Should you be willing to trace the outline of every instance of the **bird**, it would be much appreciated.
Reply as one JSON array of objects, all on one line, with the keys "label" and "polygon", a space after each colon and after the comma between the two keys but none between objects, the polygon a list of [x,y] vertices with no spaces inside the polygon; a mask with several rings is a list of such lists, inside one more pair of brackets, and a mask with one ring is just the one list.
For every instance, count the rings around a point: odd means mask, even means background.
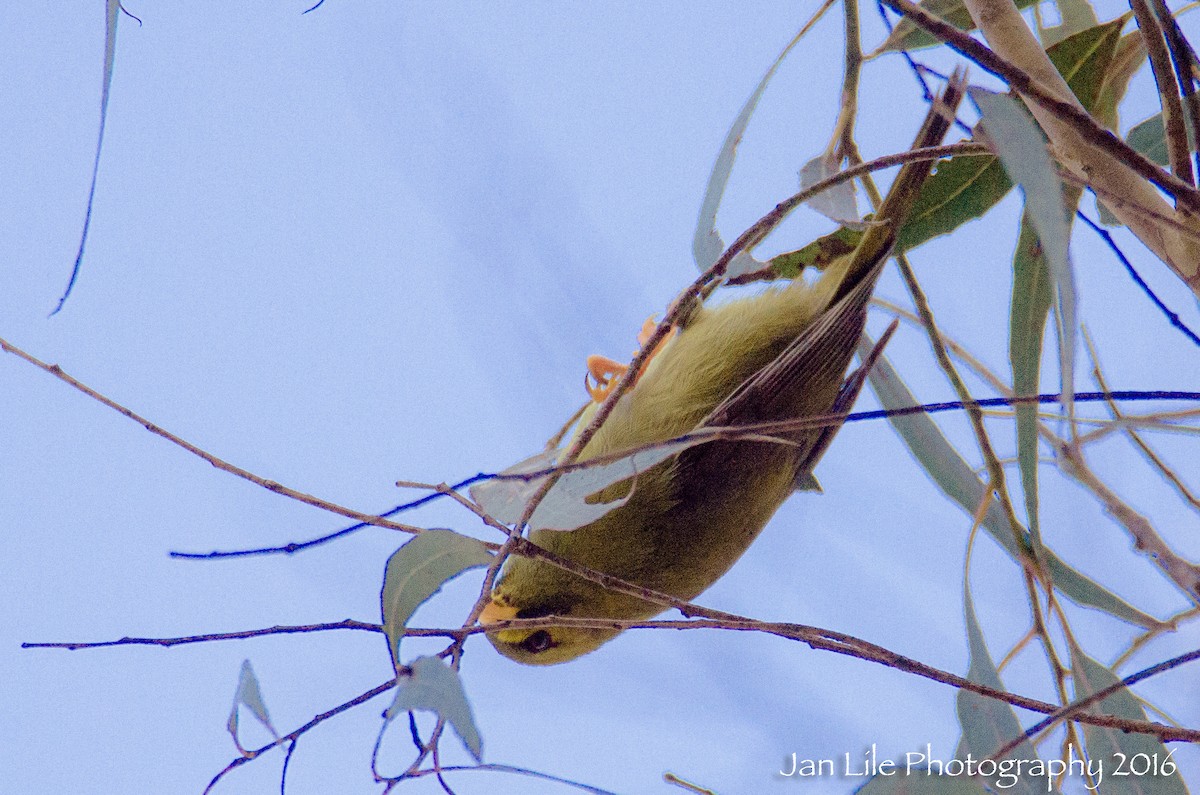
[{"label": "bird", "polygon": [[[813,283],[797,277],[789,285],[723,303],[704,301],[676,314],[680,319],[577,457],[582,462],[669,440],[694,431],[844,415],[852,405],[886,336],[855,374],[846,375],[866,322],[867,304],[897,234],[929,171],[929,162],[910,162],[902,168],[857,249],[830,263]],[[561,557],[642,587],[691,601],[730,569],[794,490],[820,490],[812,471],[839,428],[836,420],[773,434],[775,439],[721,436],[686,449],[590,498],[601,502],[625,501],[601,517],[569,532],[534,528],[528,540]],[[581,617],[642,621],[664,611],[664,606],[606,587],[540,559],[512,556],[501,571],[478,621],[486,627],[512,618]],[[619,626],[592,627],[499,627],[485,632],[494,649],[508,658],[531,666],[563,663],[595,650],[622,632]],[[940,144],[963,92],[957,75],[931,109],[913,147]],[[593,357],[588,361],[592,401],[574,427],[584,428],[625,367],[609,358]]]}]

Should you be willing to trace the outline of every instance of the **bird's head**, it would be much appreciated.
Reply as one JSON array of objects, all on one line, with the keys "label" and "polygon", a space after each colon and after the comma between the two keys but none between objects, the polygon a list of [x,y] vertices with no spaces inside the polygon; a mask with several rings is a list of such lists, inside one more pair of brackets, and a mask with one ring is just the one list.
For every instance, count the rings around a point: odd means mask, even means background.
[{"label": "bird's head", "polygon": [[[499,653],[515,661],[529,665],[550,665],[568,661],[594,650],[618,634],[620,630],[616,628],[543,627],[499,629],[487,632],[487,638]],[[522,599],[523,594],[518,589],[507,589],[502,582],[493,591],[491,599],[479,617],[479,623],[485,626],[510,619],[555,616],[583,616],[578,604],[560,598],[543,600]]]}]

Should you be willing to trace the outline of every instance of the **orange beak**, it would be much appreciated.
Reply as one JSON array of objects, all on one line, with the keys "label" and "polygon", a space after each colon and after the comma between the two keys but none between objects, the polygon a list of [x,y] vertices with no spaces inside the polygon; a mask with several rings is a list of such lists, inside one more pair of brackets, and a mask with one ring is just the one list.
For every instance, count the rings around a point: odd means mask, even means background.
[{"label": "orange beak", "polygon": [[482,625],[493,624],[497,622],[515,618],[517,617],[518,609],[501,603],[494,598],[485,607],[479,617],[478,622]]}]

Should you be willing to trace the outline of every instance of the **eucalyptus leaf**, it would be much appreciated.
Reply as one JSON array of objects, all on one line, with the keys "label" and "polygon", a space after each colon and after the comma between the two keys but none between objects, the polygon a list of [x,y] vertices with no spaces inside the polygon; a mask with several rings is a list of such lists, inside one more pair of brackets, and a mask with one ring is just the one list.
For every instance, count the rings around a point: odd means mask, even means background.
[{"label": "eucalyptus leaf", "polygon": [[780,278],[798,278],[807,266],[822,270],[833,261],[854,251],[863,237],[863,231],[846,227],[841,227],[833,232],[822,236],[800,249],[775,256],[768,263],[773,275]]},{"label": "eucalyptus leaf", "polygon": [[[832,220],[850,228],[861,227],[862,218],[858,209],[853,182],[849,180],[837,184],[815,195],[806,202],[810,208]],[[840,171],[838,159],[828,155],[822,155],[812,159],[799,170],[799,185],[801,190],[806,190],[823,181],[837,175]]]},{"label": "eucalyptus leaf", "polygon": [[76,255],[68,283],[55,308],[51,314],[57,313],[63,306],[70,294],[77,280],[81,267],[91,219],[107,115],[107,111],[115,59],[115,46],[118,22],[121,11],[120,0],[106,0],[106,22],[105,45],[99,125],[91,179],[83,226]]},{"label": "eucalyptus leaf", "polygon": [[899,253],[911,250],[935,237],[950,233],[969,220],[981,217],[1001,200],[1013,186],[999,160],[993,154],[959,155],[937,163],[933,172],[924,184],[908,220],[897,234],[896,249]]},{"label": "eucalyptus leaf", "polygon": [[418,607],[438,592],[445,582],[469,569],[489,565],[493,557],[484,545],[477,540],[445,529],[432,529],[416,535],[394,552],[387,562],[381,596],[381,606],[383,625],[394,664],[399,665],[398,649],[408,622]]},{"label": "eucalyptus leaf", "polygon": [[[1120,38],[1109,66],[1103,73],[1103,79],[1095,107],[1092,111],[1094,116],[1110,129],[1116,131],[1119,127],[1119,104],[1123,99],[1133,75],[1144,65],[1146,57],[1145,44],[1140,32],[1136,30]],[[1100,198],[1096,196],[1096,202],[1100,223],[1106,226],[1121,226],[1121,222],[1104,204]]]},{"label": "eucalyptus leaf", "polygon": [[1020,186],[1025,197],[1026,213],[1037,233],[1042,253],[1055,288],[1055,302],[1063,402],[1069,413],[1074,392],[1074,364],[1077,341],[1076,292],[1073,270],[1068,255],[1070,232],[1062,185],[1040,129],[1022,105],[1012,97],[974,88],[968,91],[981,113],[983,126],[1009,177]]},{"label": "eucalyptus leaf", "polygon": [[414,711],[431,711],[447,721],[477,762],[482,760],[482,740],[473,718],[458,672],[436,657],[424,656],[416,659],[408,665],[409,673],[400,675],[393,702],[384,713],[384,729],[398,716]]},{"label": "eucalyptus leaf", "polygon": [[[1169,167],[1169,157],[1167,148],[1162,114],[1158,113],[1135,125],[1130,131],[1126,139],[1127,143],[1137,151],[1161,166]],[[1196,151],[1195,133],[1192,127],[1190,116],[1185,114],[1184,119],[1189,139],[1189,147],[1191,151]]]},{"label": "eucalyptus leaf", "polygon": [[[911,453],[938,486],[970,516],[974,515],[987,489],[927,414],[918,413],[888,418]],[[1141,611],[1071,567],[1048,550],[1043,561],[1049,570],[1055,585],[1064,595],[1081,605],[1099,609],[1125,621],[1147,629],[1164,627],[1164,623]],[[886,410],[920,405],[885,356],[880,356],[869,376],[872,389]],[[1001,508],[993,501],[984,517],[983,528],[1014,560],[1021,562],[1022,554]],[[858,351],[865,356],[874,346],[874,341],[865,335]]]},{"label": "eucalyptus leaf", "polygon": [[[785,47],[769,68],[741,109],[728,132],[719,152],[708,181],[693,237],[693,258],[699,270],[704,272],[717,261],[725,249],[725,242],[716,227],[716,218],[735,162],[737,150],[751,118],[767,86],[786,56],[801,39],[799,33]],[[726,273],[732,277],[764,268],[765,264],[756,260],[747,251],[737,254]]]},{"label": "eucalyptus leaf", "polygon": [[[502,477],[485,481],[470,487],[469,494],[484,512],[499,522],[511,525],[518,521],[523,514],[525,507],[544,481],[544,477],[525,479],[510,477]],[[563,449],[554,449],[541,452],[523,460],[501,471],[502,476],[520,475],[553,469],[562,453]]]},{"label": "eucalyptus leaf", "polygon": [[[1006,196],[1014,185],[994,154],[965,154],[938,161],[931,175],[925,182],[907,221],[897,234],[896,251],[907,252],[935,237],[951,233],[966,222],[981,217]],[[1090,110],[1116,96],[1123,95],[1131,65],[1130,56],[1137,54],[1137,42],[1119,36],[1124,19],[1118,19],[1079,31],[1047,48],[1047,55],[1084,107]],[[779,277],[793,278],[808,264],[821,265],[821,249],[831,244],[835,247],[859,234],[855,229],[844,227],[795,252],[780,255],[770,261],[771,271]]]},{"label": "eucalyptus leaf", "polygon": [[227,723],[227,728],[239,750],[245,752],[238,735],[239,717],[239,709],[242,705],[249,709],[258,721],[278,740],[279,735],[271,722],[258,680],[248,659],[244,659],[242,664],[230,714]]},{"label": "eucalyptus leaf", "polygon": [[[958,751],[961,758],[987,759],[1008,742],[1021,735],[1022,729],[1011,706],[1005,702],[961,688],[957,695],[957,710],[963,734]],[[964,578],[964,614],[966,622],[970,661],[967,677],[970,681],[999,690],[1005,689],[988,649],[976,615],[969,587],[969,578]],[[1014,795],[1036,795],[1048,790],[1046,780],[1020,776],[1014,778],[1001,774],[984,777],[994,791],[1010,793]],[[1023,760],[1030,762],[1039,758],[1031,742],[1025,740],[1000,761]],[[1015,766],[1020,770],[1020,761]]]},{"label": "eucalyptus leaf", "polygon": [[1115,64],[1121,41],[1120,31],[1124,23],[1121,18],[1079,31],[1047,48],[1047,55],[1085,109],[1093,112],[1103,100],[1104,90]]},{"label": "eucalyptus leaf", "polygon": [[626,502],[633,490],[626,491],[625,496],[609,501],[588,502],[588,498],[612,486],[643,472],[690,447],[699,444],[703,440],[691,439],[637,452],[608,463],[567,473],[558,480],[535,510],[530,521],[530,528],[563,531],[573,530],[595,521]]},{"label": "eucalyptus leaf", "polygon": [[[1026,213],[1023,217],[1013,264],[1013,278],[1009,330],[1009,355],[1014,392],[1019,395],[1038,395],[1044,330],[1052,301],[1052,287],[1046,264]],[[1040,539],[1038,484],[1038,406],[1030,404],[1014,405],[1017,454],[1030,532],[1033,538]]]},{"label": "eucalyptus leaf", "polygon": [[[1086,724],[1082,724],[1089,759],[1099,763],[1104,774],[1099,790],[1104,795],[1187,795],[1187,787],[1174,765],[1173,751],[1154,736]],[[1119,682],[1121,678],[1071,643],[1072,677],[1075,699],[1081,699]],[[1086,710],[1094,714],[1103,714],[1144,721],[1148,718],[1137,698],[1126,688],[1121,688]]]},{"label": "eucalyptus leaf", "polygon": [[[1101,72],[1101,84],[1094,107],[1085,105],[1102,123],[1110,129],[1115,130],[1119,129],[1119,118],[1118,107],[1123,100],[1132,77],[1145,65],[1147,56],[1144,40],[1139,30],[1135,30],[1119,38],[1108,66]],[[1122,17],[1107,24],[1119,24],[1123,22]]]},{"label": "eucalyptus leaf", "polygon": [[[896,249],[901,252],[913,249],[934,237],[950,233],[969,220],[981,217],[1004,197],[1012,187],[1012,182],[994,154],[980,155],[958,155],[938,163],[934,172],[927,180],[908,220],[898,234]],[[1047,55],[1084,107],[1090,109],[1096,104],[1103,91],[1104,78],[1119,46],[1121,21],[1117,20],[1083,30],[1048,48]]]}]

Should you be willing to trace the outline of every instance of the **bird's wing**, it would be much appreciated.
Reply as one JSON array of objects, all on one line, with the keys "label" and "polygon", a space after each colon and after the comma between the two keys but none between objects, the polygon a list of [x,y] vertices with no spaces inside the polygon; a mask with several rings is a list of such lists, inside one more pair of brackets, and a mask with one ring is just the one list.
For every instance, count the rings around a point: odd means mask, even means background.
[{"label": "bird's wing", "polygon": [[[871,350],[862,364],[844,382],[830,410],[830,414],[835,416],[849,413],[869,374],[898,325],[898,321],[894,320]],[[812,472],[819,460],[826,450],[844,421],[839,419],[836,423],[826,425],[812,445],[806,452],[797,469],[797,487],[800,491],[809,488],[809,483],[816,483]]]},{"label": "bird's wing", "polygon": [[[856,374],[842,382],[865,325],[867,305],[877,277],[886,259],[886,251],[875,267],[866,272],[860,282],[824,311],[791,342],[774,360],[745,381],[717,406],[700,425],[709,428],[735,428],[763,423],[820,417],[844,412],[852,405],[862,386],[865,374]],[[785,432],[763,429],[763,435],[781,439],[780,444],[792,444],[797,476],[802,478],[811,472],[817,461],[832,441],[842,421],[833,417],[825,427],[809,426]],[[723,442],[710,442],[681,452],[676,462],[677,482],[690,482],[687,472],[694,468],[722,467],[729,450]]]},{"label": "bird's wing", "polygon": [[[841,383],[864,327],[867,307],[877,277],[886,259],[887,251],[850,291],[823,312],[794,339],[773,361],[745,381],[717,406],[702,423],[702,427],[726,427],[796,418],[797,396],[820,385]],[[816,404],[806,414],[826,414],[837,396],[836,392],[823,399],[812,394],[806,402]]]},{"label": "bird's wing", "polygon": [[[742,383],[709,414],[699,427],[732,427],[833,413],[835,405],[849,407],[861,388],[865,370],[841,384],[866,321],[866,311],[874,286],[891,251],[898,231],[909,216],[931,167],[927,161],[912,161],[902,167],[878,212],[879,223],[870,227],[849,260],[830,305],[769,364]],[[914,149],[940,144],[953,121],[954,114],[965,90],[965,77],[955,71],[940,98],[933,103],[914,142]],[[799,476],[810,470],[837,432],[838,422],[814,432],[811,428],[789,435],[798,445]],[[718,462],[720,443],[699,445],[680,454],[677,465],[682,468]]]}]

